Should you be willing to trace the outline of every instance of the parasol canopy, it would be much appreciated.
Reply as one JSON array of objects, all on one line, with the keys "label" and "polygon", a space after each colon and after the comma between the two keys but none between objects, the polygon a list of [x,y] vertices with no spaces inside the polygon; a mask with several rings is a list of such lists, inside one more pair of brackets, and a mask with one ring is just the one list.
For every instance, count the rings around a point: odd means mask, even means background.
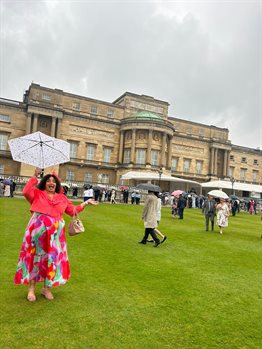
[{"label": "parasol canopy", "polygon": [[179,197],[182,193],[183,195],[183,191],[181,190],[176,190],[172,192],[171,195],[177,197]]},{"label": "parasol canopy", "polygon": [[4,185],[12,185],[13,184],[11,180],[9,179],[4,179],[3,182]]},{"label": "parasol canopy", "polygon": [[228,199],[229,198],[228,196],[224,191],[220,190],[212,190],[208,192],[208,195],[218,198]]},{"label": "parasol canopy", "polygon": [[63,182],[62,181],[61,186],[64,187],[70,188],[70,185],[68,183]]},{"label": "parasol canopy", "polygon": [[42,169],[62,163],[70,161],[70,145],[68,142],[49,136],[38,131],[34,133],[24,136],[12,139],[8,141],[13,160],[31,165]]}]

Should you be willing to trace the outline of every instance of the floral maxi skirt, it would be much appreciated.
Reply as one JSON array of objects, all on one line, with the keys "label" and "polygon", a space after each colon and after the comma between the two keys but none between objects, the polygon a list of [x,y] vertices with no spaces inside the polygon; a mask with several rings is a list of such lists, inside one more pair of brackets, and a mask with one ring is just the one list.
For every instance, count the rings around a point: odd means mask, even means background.
[{"label": "floral maxi skirt", "polygon": [[65,235],[65,223],[63,219],[54,218],[40,213],[34,213],[31,218],[26,229],[19,258],[16,272],[14,280],[15,284],[29,284],[30,280],[35,280],[37,282],[44,282],[46,287],[51,287],[58,286],[65,283],[70,277],[70,272]]}]

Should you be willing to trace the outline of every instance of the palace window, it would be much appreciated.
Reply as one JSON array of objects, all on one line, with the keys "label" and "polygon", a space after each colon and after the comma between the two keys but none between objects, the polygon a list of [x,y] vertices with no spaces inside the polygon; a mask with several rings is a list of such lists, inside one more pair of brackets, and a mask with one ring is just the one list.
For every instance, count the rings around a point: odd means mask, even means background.
[{"label": "palace window", "polygon": [[84,182],[87,183],[92,183],[92,174],[90,173],[85,173],[84,178]]},{"label": "palace window", "polygon": [[159,162],[158,160],[159,156],[159,151],[155,150],[152,150],[151,153],[151,165],[153,165],[157,166]]},{"label": "palace window", "polygon": [[0,114],[0,121],[5,122],[10,122],[10,116],[8,115]]},{"label": "palace window", "polygon": [[51,96],[47,94],[42,94],[42,99],[49,102],[51,101]]},{"label": "palace window", "polygon": [[97,114],[97,106],[93,105],[91,107],[91,114]]},{"label": "palace window", "polygon": [[257,183],[258,175],[258,171],[254,170],[252,173],[252,181],[253,183]]},{"label": "palace window", "polygon": [[137,149],[136,152],[136,164],[145,164],[145,149]]},{"label": "palace window", "polygon": [[5,150],[7,149],[7,145],[8,137],[6,134],[0,134],[0,150]]},{"label": "palace window", "polygon": [[177,171],[178,163],[178,158],[172,158],[171,163],[171,171]]},{"label": "palace window", "polygon": [[0,164],[0,174],[3,175],[4,173],[4,165],[2,164]]},{"label": "palace window", "polygon": [[110,162],[112,149],[107,147],[104,147],[103,152],[103,162],[107,162],[108,163]]},{"label": "palace window", "polygon": [[258,165],[258,160],[256,159],[254,159],[253,163],[254,165]]},{"label": "palace window", "polygon": [[73,102],[72,107],[72,109],[76,111],[80,111],[80,103],[78,102]]},{"label": "palace window", "polygon": [[196,160],[196,174],[201,175],[202,173],[203,162],[198,160]]},{"label": "palace window", "polygon": [[229,177],[234,177],[234,167],[229,167],[229,174],[228,172]]},{"label": "palace window", "polygon": [[45,120],[40,120],[40,127],[43,128],[47,128],[48,126],[48,122]]},{"label": "palace window", "polygon": [[87,147],[87,160],[94,160],[96,145],[92,144],[88,144]]},{"label": "palace window", "polygon": [[241,163],[246,163],[247,162],[246,157],[242,157],[241,159]]},{"label": "palace window", "polygon": [[107,114],[108,119],[109,118],[113,118],[114,116],[114,110],[110,109],[108,109]]},{"label": "palace window", "polygon": [[74,158],[73,159],[77,158],[77,148],[78,144],[75,142],[69,142],[70,146],[70,158]]},{"label": "palace window", "polygon": [[204,137],[204,129],[199,129],[199,137]]},{"label": "palace window", "polygon": [[68,182],[73,181],[74,181],[75,173],[73,171],[69,170],[68,170],[66,174],[66,181],[70,181]]},{"label": "palace window", "polygon": [[125,163],[127,164],[131,162],[131,149],[125,149],[124,152],[124,163]]},{"label": "palace window", "polygon": [[233,161],[234,161],[234,155],[230,155],[230,160]]},{"label": "palace window", "polygon": [[246,179],[246,171],[248,170],[244,169],[240,169],[240,179],[241,181],[245,181]]},{"label": "palace window", "polygon": [[109,183],[109,175],[107,174],[98,174],[97,179],[98,177],[98,183],[107,184]]},{"label": "palace window", "polygon": [[183,170],[184,173],[189,173],[190,171],[190,166],[191,160],[187,159],[184,159]]}]

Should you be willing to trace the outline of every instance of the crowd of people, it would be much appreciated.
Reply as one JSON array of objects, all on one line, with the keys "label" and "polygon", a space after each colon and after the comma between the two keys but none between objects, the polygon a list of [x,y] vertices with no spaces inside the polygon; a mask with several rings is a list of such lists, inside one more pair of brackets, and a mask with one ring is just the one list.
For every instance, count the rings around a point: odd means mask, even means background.
[{"label": "crowd of people", "polygon": [[[131,189],[126,186],[114,187],[110,187],[103,185],[97,185],[93,186],[90,184],[85,184],[81,190],[75,182],[71,186],[71,190],[69,185],[61,183],[64,194],[74,199],[78,199],[83,196],[84,200],[90,197],[94,198],[97,202],[108,202],[113,204],[118,203],[123,203],[127,204],[129,203],[139,205],[141,201],[141,194],[139,190],[135,189]],[[160,199],[163,206],[171,205],[172,209],[172,216],[177,216],[181,219],[183,219],[183,212],[185,208],[202,208],[205,199],[204,195],[198,195],[195,193],[183,193],[187,195],[178,196],[178,197],[167,192],[159,194]],[[231,199],[227,202],[229,209],[233,216],[240,212],[240,210],[248,212],[251,214],[257,214],[257,201],[251,198],[252,199]],[[14,180],[10,178],[0,179],[0,197],[14,197],[16,186],[16,184]]]}]

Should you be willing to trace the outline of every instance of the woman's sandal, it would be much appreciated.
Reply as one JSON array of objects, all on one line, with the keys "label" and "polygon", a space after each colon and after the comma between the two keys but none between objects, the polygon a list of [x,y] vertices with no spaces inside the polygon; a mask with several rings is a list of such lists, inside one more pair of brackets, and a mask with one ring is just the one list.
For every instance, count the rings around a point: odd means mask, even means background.
[{"label": "woman's sandal", "polygon": [[35,289],[33,288],[29,288],[28,294],[27,296],[27,300],[30,302],[35,302],[36,300]]},{"label": "woman's sandal", "polygon": [[54,298],[53,294],[52,293],[48,288],[42,288],[41,293],[47,300],[53,300]]}]

